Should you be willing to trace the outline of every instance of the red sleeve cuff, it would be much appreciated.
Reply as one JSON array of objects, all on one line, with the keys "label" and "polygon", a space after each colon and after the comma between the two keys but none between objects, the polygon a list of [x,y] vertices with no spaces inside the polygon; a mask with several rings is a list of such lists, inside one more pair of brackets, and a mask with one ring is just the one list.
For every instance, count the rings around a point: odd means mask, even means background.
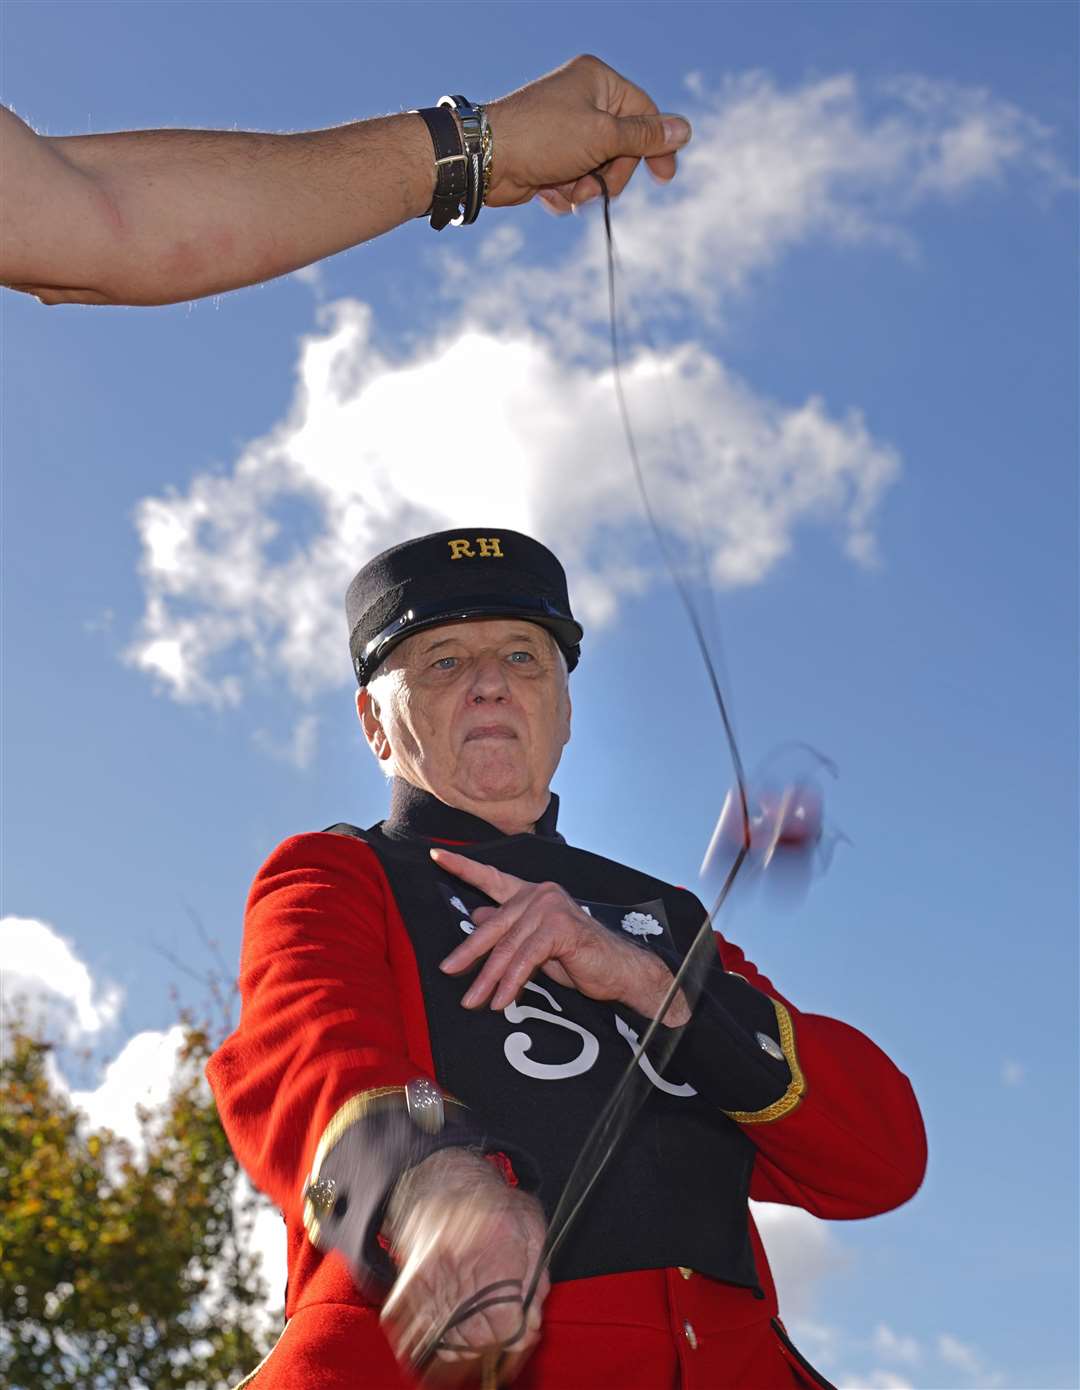
[{"label": "red sleeve cuff", "polygon": [[497,1169],[509,1187],[517,1187],[520,1183],[508,1156],[502,1152],[496,1151],[487,1153],[483,1156]]}]

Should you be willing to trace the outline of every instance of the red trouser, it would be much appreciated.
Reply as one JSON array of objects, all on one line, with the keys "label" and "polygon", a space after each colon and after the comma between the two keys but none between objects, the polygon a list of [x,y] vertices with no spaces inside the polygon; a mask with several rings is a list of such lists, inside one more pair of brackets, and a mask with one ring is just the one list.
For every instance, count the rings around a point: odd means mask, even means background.
[{"label": "red trouser", "polygon": [[[541,1341],[514,1384],[516,1390],[784,1390],[813,1385],[788,1354],[770,1323],[771,1307],[748,1292],[675,1270],[655,1270],[555,1284],[546,1302]],[[417,1383],[400,1372],[379,1326],[377,1309],[339,1303],[317,1303],[299,1307],[269,1359],[244,1385],[252,1390],[406,1390]]]}]

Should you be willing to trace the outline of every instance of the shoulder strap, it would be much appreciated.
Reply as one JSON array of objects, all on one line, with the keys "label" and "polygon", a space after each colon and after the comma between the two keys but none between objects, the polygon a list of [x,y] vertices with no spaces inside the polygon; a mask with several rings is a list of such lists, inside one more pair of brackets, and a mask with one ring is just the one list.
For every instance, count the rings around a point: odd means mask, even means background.
[{"label": "shoulder strap", "polygon": [[355,838],[366,841],[368,838],[367,832],[349,823],[340,822],[323,829],[323,833],[330,833]]}]

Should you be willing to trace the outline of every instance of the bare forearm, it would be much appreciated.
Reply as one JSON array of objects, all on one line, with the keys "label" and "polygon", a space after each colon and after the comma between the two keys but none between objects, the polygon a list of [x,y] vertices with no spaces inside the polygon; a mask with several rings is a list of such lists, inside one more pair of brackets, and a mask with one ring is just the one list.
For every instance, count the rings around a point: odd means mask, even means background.
[{"label": "bare forearm", "polygon": [[285,135],[239,132],[162,130],[52,139],[46,144],[86,181],[86,222],[65,231],[58,283],[31,286],[45,302],[168,303],[214,294],[278,276],[376,236],[425,211],[431,200],[435,172],[430,138],[419,116],[397,115],[319,131]]},{"label": "bare forearm", "polygon": [[[161,130],[72,137],[41,137],[12,111],[0,104],[0,284],[34,294],[46,303],[161,304],[206,296],[278,276],[373,237],[425,212],[433,197],[435,169],[431,138],[418,115],[384,117],[319,131],[287,135],[226,131]],[[584,55],[486,106],[495,153],[486,202],[496,208],[526,203],[539,192],[552,210],[565,211],[599,192],[593,172],[601,168],[612,196],[618,195],[642,157],[664,181],[675,173],[675,153],[691,136],[683,118],[662,116],[649,96],[594,56]]]}]

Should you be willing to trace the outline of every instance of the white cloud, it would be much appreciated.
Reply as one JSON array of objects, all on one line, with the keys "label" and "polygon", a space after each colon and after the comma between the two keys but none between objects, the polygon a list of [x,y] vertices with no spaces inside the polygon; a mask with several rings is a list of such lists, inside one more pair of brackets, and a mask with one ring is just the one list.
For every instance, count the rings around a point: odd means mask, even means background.
[{"label": "white cloud", "polygon": [[[805,1320],[814,1307],[819,1287],[826,1276],[837,1271],[848,1262],[849,1256],[835,1236],[832,1226],[801,1209],[781,1204],[751,1202],[753,1216],[763,1241],[777,1288],[780,1304],[784,1317]],[[817,1324],[817,1332],[825,1331]]]},{"label": "white cloud", "polygon": [[[954,1390],[961,1384],[982,1386],[987,1390],[1004,1385],[1006,1381],[1002,1374],[990,1370],[974,1348],[947,1332],[922,1341],[879,1322],[869,1337],[825,1325],[804,1321],[795,1323],[793,1330],[796,1342],[812,1361],[819,1357],[823,1365],[834,1367],[881,1360],[895,1366],[872,1365],[870,1369],[854,1372],[847,1369],[834,1371],[834,1379],[840,1390],[912,1390],[914,1368],[919,1367],[919,1382],[925,1385]],[[897,1370],[894,1363],[901,1363],[907,1370]]]},{"label": "white cloud", "polygon": [[249,1248],[260,1256],[260,1269],[268,1287],[267,1316],[273,1316],[284,1303],[287,1274],[287,1251],[286,1228],[280,1212],[265,1199],[261,1198],[248,1243]]},{"label": "white cloud", "polygon": [[1023,1084],[1026,1078],[1026,1067],[1016,1059],[1006,1059],[1003,1063],[1001,1069],[1001,1078],[1002,1084],[1008,1087],[1017,1087]]},{"label": "white cloud", "polygon": [[0,992],[5,1020],[18,1001],[29,1010],[29,1020],[60,1041],[72,1042],[99,1034],[115,1021],[123,994],[114,985],[96,986],[85,963],[77,956],[70,942],[51,926],[40,920],[9,915],[0,919]]},{"label": "white cloud", "polygon": [[116,614],[112,608],[106,607],[95,616],[85,619],[83,623],[83,631],[90,636],[105,634],[109,634],[112,630]]},{"label": "white cloud", "polygon": [[867,1360],[873,1355],[882,1355],[888,1360],[896,1360],[898,1348],[905,1353],[900,1359],[909,1359],[912,1351],[918,1352],[918,1345],[913,1338],[896,1334],[880,1323],[871,1337],[851,1333],[836,1326],[803,1317],[790,1318],[781,1302],[781,1311],[795,1344],[803,1354],[838,1386],[838,1390],[913,1390],[912,1382],[905,1376],[886,1367],[877,1366],[861,1372],[850,1372],[844,1365]]},{"label": "white cloud", "polygon": [[[700,74],[691,74],[686,84],[701,108],[692,112],[695,138],[680,156],[679,178],[659,191],[638,179],[620,202],[615,222],[620,260],[653,315],[674,307],[715,315],[729,298],[795,246],[814,238],[849,245],[868,243],[910,251],[916,243],[902,221],[916,206],[933,198],[953,200],[1013,176],[1033,179],[1042,190],[1076,185],[1055,151],[1053,132],[1015,106],[979,89],[913,75],[868,87],[846,72],[784,89],[760,70],[732,77],[710,94]],[[528,305],[556,333],[584,315],[599,318],[607,311],[603,281],[581,257],[541,273],[529,266],[485,288],[485,276],[464,273],[465,260],[458,258],[458,278],[469,282],[472,304],[505,317]],[[600,229],[593,218],[592,237],[598,241]]]},{"label": "white cloud", "polygon": [[323,267],[321,262],[316,262],[293,271],[291,278],[308,288],[318,299],[322,298],[324,288]]},{"label": "white cloud", "polygon": [[1022,169],[1052,188],[1076,188],[1076,180],[1054,150],[1054,131],[1016,106],[998,99],[983,88],[966,88],[954,83],[910,75],[887,82],[885,91],[898,98],[915,118],[913,129],[918,156],[911,186],[916,194],[960,195],[976,184],[1000,184],[1013,169]]},{"label": "white cloud", "polygon": [[264,728],[256,729],[252,736],[254,743],[277,760],[288,764],[300,770],[308,768],[313,762],[318,746],[319,718],[311,712],[301,715],[296,721],[288,738],[283,741],[276,738]]},{"label": "white cloud", "polygon": [[882,1369],[874,1369],[853,1379],[845,1379],[840,1382],[839,1390],[914,1390],[912,1382],[908,1379],[891,1371]]},{"label": "white cloud", "polygon": [[[318,310],[318,329],[300,341],[294,401],[275,430],[246,446],[227,473],[198,475],[185,492],[144,499],[137,509],[147,606],[127,658],[176,699],[236,705],[253,682],[283,679],[301,701],[350,680],[340,599],[353,570],[369,555],[411,534],[465,522],[523,529],[555,544],[568,566],[576,604],[590,626],[613,619],[621,600],[656,583],[661,566],[642,529],[607,366],[598,217],[582,218],[565,259],[547,267],[521,256],[527,222],[499,221],[460,251],[438,253],[448,306],[442,335],[391,357],[381,346],[369,306],[343,299]],[[1048,133],[1020,112],[981,93],[912,78],[866,93],[847,74],[783,90],[761,73],[731,80],[711,99],[697,80],[696,134],[674,185],[658,191],[639,178],[616,214],[620,257],[651,316],[690,308],[699,333],[724,301],[794,246],[813,238],[907,245],[903,216],[915,202],[999,181],[1016,168],[1037,168],[1044,183],[1061,182]],[[727,368],[708,342],[684,336],[683,342],[630,357],[627,391],[653,497],[682,552],[702,549],[713,582],[730,585],[759,583],[784,559],[807,524],[831,529],[854,562],[874,561],[876,512],[900,468],[895,451],[872,435],[856,409],[833,409],[817,398],[787,403],[765,398]],[[309,746],[300,738],[289,756],[300,765]]]},{"label": "white cloud", "polygon": [[[569,571],[576,605],[592,625],[611,619],[620,599],[656,579],[653,547],[627,541],[639,524],[639,504],[629,480],[608,368],[562,360],[551,343],[533,331],[461,330],[414,359],[390,364],[371,341],[371,312],[362,304],[342,300],[321,317],[325,329],[302,344],[299,386],[292,413],[277,431],[247,447],[230,476],[198,476],[186,494],[148,499],[138,509],[148,601],[141,632],[129,655],[179,699],[235,704],[250,677],[282,672],[301,699],[350,679],[341,605],[345,585],[363,558],[411,534],[469,522],[525,530],[555,544]],[[688,344],[664,356],[644,353],[629,365],[626,378],[647,471],[675,536],[694,547],[703,516],[710,519],[707,562],[716,583],[757,583],[791,550],[797,527],[817,521],[839,529],[850,554],[863,562],[872,556],[875,507],[899,468],[894,452],[873,440],[855,411],[837,419],[816,398],[792,408],[758,397],[701,345]],[[477,379],[486,383],[484,423],[462,465],[448,460],[445,425]],[[686,421],[681,450],[672,454],[667,427],[667,393],[676,392]],[[275,517],[275,509],[291,509],[294,533]]]},{"label": "white cloud", "polygon": [[[0,967],[5,1019],[10,1019],[12,1007],[25,1008],[29,1024],[50,1039],[69,1045],[97,1041],[116,1021],[124,996],[118,985],[97,983],[71,942],[41,920],[8,916],[0,920]],[[73,1091],[55,1052],[47,1053],[46,1064],[50,1084],[68,1094],[71,1103],[84,1114],[89,1128],[109,1128],[140,1150],[142,1142],[136,1107],[154,1108],[166,1101],[175,1081],[183,1030],[178,1024],[165,1031],[147,1030],[129,1038],[115,1058],[105,1065],[97,1085]]]},{"label": "white cloud", "polygon": [[874,1350],[886,1359],[913,1365],[920,1363],[922,1353],[918,1341],[913,1337],[897,1333],[885,1323],[879,1323],[875,1328],[872,1340]]},{"label": "white cloud", "polygon": [[937,1350],[941,1360],[950,1366],[973,1375],[979,1375],[982,1369],[982,1361],[973,1347],[950,1334],[944,1333],[937,1338]]},{"label": "white cloud", "polygon": [[139,1154],[143,1147],[143,1133],[138,1114],[138,1107],[154,1109],[167,1101],[177,1080],[177,1069],[185,1032],[179,1024],[164,1031],[149,1030],[138,1033],[128,1040],[118,1055],[106,1065],[99,1084],[91,1089],[71,1091],[71,1103],[85,1115],[89,1127],[93,1129],[107,1128],[128,1141]]}]

